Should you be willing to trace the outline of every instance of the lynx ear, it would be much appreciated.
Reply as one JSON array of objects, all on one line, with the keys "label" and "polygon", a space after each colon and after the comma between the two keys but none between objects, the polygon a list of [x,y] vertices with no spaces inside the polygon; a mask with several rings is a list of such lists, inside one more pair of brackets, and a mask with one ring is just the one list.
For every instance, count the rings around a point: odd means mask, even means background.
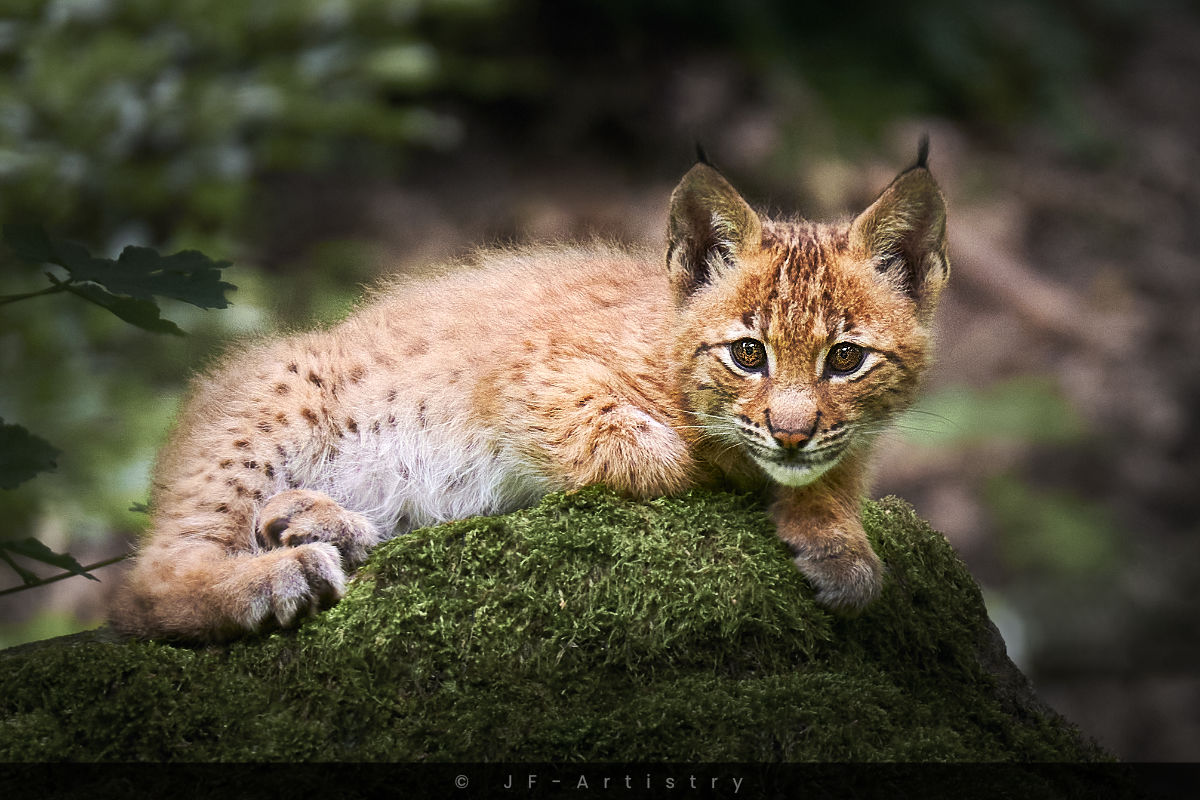
[{"label": "lynx ear", "polygon": [[855,219],[850,228],[851,249],[871,259],[883,280],[916,301],[919,316],[926,318],[933,313],[939,293],[948,279],[949,264],[946,252],[946,210],[942,195],[926,164],[928,142],[923,142],[917,163],[897,177],[870,207]]},{"label": "lynx ear", "polygon": [[728,269],[733,259],[756,249],[761,245],[762,225],[757,214],[715,168],[702,159],[689,170],[671,195],[669,216],[667,261],[672,285],[679,300],[686,299],[700,287],[712,281],[722,269]]}]

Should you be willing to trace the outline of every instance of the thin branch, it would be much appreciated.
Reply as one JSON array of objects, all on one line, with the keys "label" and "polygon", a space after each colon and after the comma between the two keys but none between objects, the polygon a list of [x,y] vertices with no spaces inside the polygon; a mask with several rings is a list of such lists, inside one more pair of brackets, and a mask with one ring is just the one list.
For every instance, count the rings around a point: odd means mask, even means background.
[{"label": "thin branch", "polygon": [[67,290],[68,286],[67,282],[58,282],[53,285],[38,291],[20,294],[6,295],[0,295],[0,305],[4,305],[10,303],[45,295],[57,293]]},{"label": "thin branch", "polygon": [[[42,586],[81,574],[77,572],[63,572],[63,573],[31,583],[9,588],[4,590],[0,590],[0,596],[6,595]],[[128,553],[82,567],[82,572],[90,572],[99,568],[117,563],[128,558]]]}]

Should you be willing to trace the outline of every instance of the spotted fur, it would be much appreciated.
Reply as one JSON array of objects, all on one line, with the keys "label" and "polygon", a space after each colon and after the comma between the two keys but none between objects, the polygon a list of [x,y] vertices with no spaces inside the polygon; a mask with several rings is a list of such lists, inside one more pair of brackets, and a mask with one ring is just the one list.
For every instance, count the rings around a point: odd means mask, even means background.
[{"label": "spotted fur", "polygon": [[[862,215],[843,225],[765,219],[756,214],[714,168],[703,161],[689,171],[671,197],[666,264],[643,251],[600,245],[480,252],[471,263],[437,278],[393,283],[375,292],[355,314],[332,328],[266,342],[236,353],[198,381],[155,471],[152,530],[111,610],[113,624],[131,635],[218,641],[271,626],[285,626],[338,600],[349,575],[377,542],[423,525],[528,506],[549,491],[600,482],[638,498],[674,493],[696,485],[731,484],[770,492],[772,517],[825,605],[856,611],[876,597],[883,571],[862,530],[858,510],[871,441],[912,398],[928,357],[929,322],[947,274],[944,206],[922,153],[918,164],[900,175]],[[840,364],[863,358],[853,371],[830,370],[831,349],[848,345]],[[762,358],[753,369],[738,352]]]}]

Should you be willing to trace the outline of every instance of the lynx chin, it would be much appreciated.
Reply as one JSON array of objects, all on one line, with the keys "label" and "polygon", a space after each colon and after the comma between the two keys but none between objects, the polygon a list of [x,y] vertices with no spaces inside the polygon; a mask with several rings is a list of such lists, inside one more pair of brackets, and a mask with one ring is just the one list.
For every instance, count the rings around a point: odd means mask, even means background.
[{"label": "lynx chin", "polygon": [[433,279],[398,279],[377,289],[345,320],[327,329],[269,340],[238,350],[197,380],[155,470],[151,529],[110,609],[115,628],[134,636],[214,641],[293,623],[338,601],[352,572],[381,541],[433,523],[527,507],[549,492],[599,482],[639,499],[674,493],[696,486],[729,486],[762,491],[779,534],[824,606],[855,612],[879,593],[884,571],[858,519],[873,439],[911,401],[929,357],[931,317],[948,276],[944,200],[928,168],[924,140],[916,164],[899,175],[866,210],[848,222],[828,224],[758,215],[705,158],[690,168],[670,197],[665,255],[602,244],[488,250]]}]

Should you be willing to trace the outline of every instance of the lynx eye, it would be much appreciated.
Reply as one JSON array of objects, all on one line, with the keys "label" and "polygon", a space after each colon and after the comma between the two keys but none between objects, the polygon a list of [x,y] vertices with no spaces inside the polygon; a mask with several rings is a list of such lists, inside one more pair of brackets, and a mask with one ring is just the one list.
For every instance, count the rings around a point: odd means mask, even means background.
[{"label": "lynx eye", "polygon": [[861,366],[865,357],[865,350],[861,346],[850,343],[839,343],[830,349],[826,362],[827,367],[832,374],[845,375],[854,372]]},{"label": "lynx eye", "polygon": [[756,339],[744,338],[730,344],[729,349],[731,357],[738,366],[749,371],[756,371],[762,369],[766,364],[766,352],[764,344]]}]

